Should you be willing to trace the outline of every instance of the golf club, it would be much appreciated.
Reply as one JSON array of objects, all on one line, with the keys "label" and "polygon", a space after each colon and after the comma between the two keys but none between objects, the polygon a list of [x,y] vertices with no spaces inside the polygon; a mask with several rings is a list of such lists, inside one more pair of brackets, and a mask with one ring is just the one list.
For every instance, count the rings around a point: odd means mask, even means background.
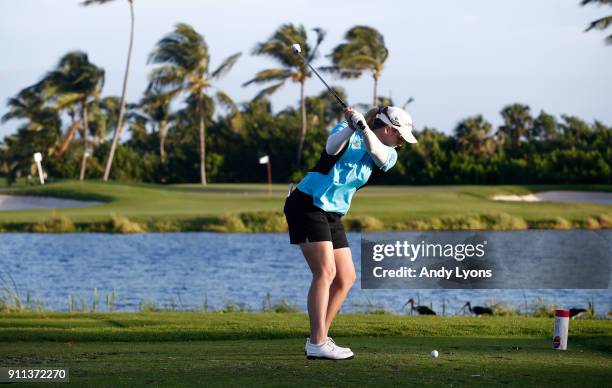
[{"label": "golf club", "polygon": [[292,45],[292,49],[294,53],[298,54],[302,59],[317,76],[326,87],[333,95],[342,106],[345,109],[349,107],[325,81],[321,76],[302,54],[300,45],[296,43]]}]

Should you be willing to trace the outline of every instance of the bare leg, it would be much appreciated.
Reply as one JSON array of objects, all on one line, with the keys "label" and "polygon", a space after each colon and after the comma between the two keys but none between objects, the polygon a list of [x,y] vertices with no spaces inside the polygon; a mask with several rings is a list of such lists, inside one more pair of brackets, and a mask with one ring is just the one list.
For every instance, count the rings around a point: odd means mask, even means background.
[{"label": "bare leg", "polygon": [[317,344],[323,342],[327,339],[327,334],[326,315],[329,298],[330,287],[336,274],[336,270],[333,247],[331,241],[322,241],[320,242],[312,242],[299,244],[301,249],[312,272],[313,277],[308,294],[307,304],[311,330],[311,343]]},{"label": "bare leg", "polygon": [[338,312],[356,279],[356,275],[351,253],[350,248],[347,247],[334,250],[334,259],[336,267],[336,274],[329,291],[329,299],[326,316],[326,333],[328,332],[335,317]]}]

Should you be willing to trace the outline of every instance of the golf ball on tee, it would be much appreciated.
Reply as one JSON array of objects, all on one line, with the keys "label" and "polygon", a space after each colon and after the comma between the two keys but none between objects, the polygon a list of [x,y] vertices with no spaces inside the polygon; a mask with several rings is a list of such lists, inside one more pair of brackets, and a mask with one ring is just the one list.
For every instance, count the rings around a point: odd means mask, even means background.
[{"label": "golf ball on tee", "polygon": [[434,358],[438,358],[439,354],[440,353],[436,350],[433,350],[431,353],[431,357]]}]

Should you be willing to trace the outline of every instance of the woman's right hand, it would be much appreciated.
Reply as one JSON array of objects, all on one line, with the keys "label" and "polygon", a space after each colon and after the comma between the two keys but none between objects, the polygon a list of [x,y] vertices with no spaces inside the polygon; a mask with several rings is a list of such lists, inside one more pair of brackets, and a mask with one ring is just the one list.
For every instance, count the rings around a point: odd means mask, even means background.
[{"label": "woman's right hand", "polygon": [[364,117],[360,112],[356,111],[350,107],[345,110],[345,117],[351,128],[362,131],[367,127],[367,123]]}]

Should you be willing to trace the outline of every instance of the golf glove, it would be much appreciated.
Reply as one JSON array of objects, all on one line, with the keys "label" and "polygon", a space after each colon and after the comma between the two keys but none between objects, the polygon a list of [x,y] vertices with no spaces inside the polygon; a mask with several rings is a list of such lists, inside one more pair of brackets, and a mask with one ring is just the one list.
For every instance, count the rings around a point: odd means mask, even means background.
[{"label": "golf glove", "polygon": [[352,126],[356,129],[362,131],[368,127],[365,118],[361,113],[357,111],[353,111],[351,116]]}]

